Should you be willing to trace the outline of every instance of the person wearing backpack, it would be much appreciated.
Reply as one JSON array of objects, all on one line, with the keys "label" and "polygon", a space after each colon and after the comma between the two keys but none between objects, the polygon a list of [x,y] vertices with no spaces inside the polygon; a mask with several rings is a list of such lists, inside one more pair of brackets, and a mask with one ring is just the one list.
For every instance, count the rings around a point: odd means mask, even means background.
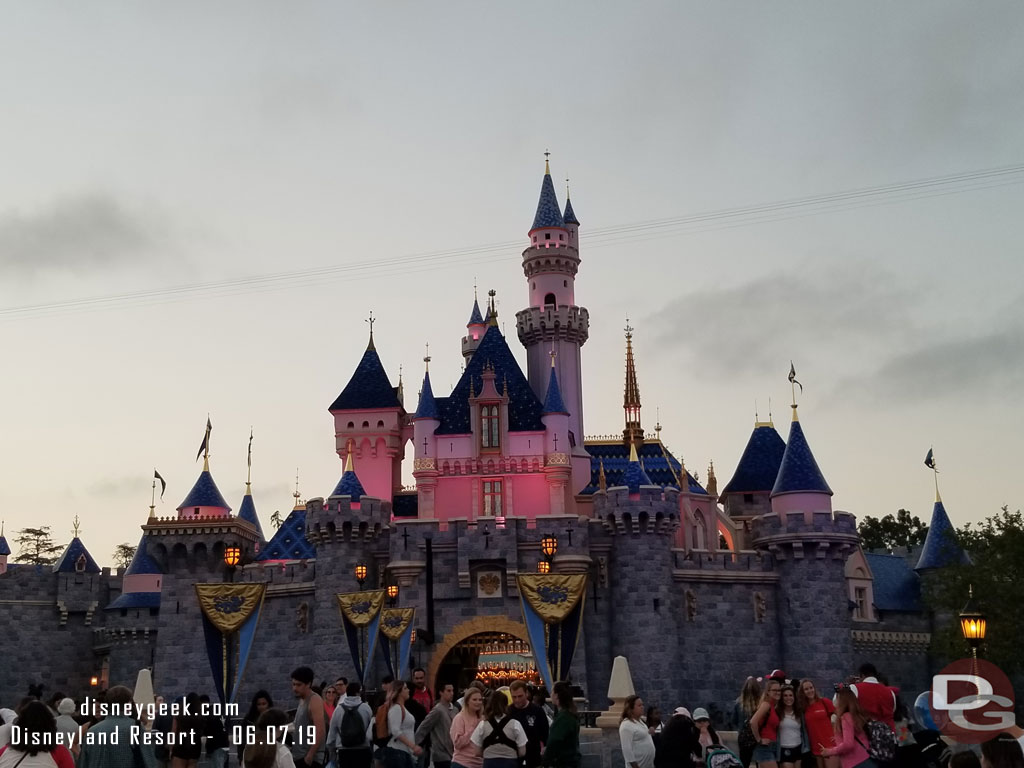
[{"label": "person wearing backpack", "polygon": [[840,733],[836,739],[838,745],[821,749],[820,754],[826,757],[834,755],[839,756],[842,768],[878,768],[878,763],[871,758],[868,747],[869,739],[866,730],[867,718],[860,705],[858,698],[848,686],[842,686],[836,694],[835,712],[840,722]]},{"label": "person wearing backpack", "polygon": [[373,714],[368,704],[361,699],[361,685],[354,681],[346,686],[345,695],[338,703],[332,716],[328,730],[327,745],[331,760],[339,766],[358,768],[369,768],[371,760],[371,744],[368,735]]},{"label": "person wearing backpack", "polygon": [[438,702],[431,710],[417,727],[415,733],[415,739],[417,743],[426,743],[429,739],[430,745],[430,756],[434,768],[450,768],[453,754],[453,743],[450,733],[453,720],[456,714],[456,710],[453,703],[454,695],[454,686],[449,683],[442,685]]},{"label": "person wearing backpack", "polygon": [[482,768],[518,768],[519,760],[525,755],[528,741],[527,736],[521,724],[509,715],[509,700],[503,691],[495,691],[488,697],[485,707],[485,717],[476,728],[471,737],[471,742],[481,750],[483,758]]}]

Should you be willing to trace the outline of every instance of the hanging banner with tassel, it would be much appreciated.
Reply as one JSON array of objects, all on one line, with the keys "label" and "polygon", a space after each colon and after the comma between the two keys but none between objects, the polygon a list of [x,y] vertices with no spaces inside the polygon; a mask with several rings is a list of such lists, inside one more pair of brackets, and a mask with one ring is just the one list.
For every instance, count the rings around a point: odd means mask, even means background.
[{"label": "hanging banner with tassel", "polygon": [[385,597],[385,589],[345,593],[340,593],[336,595],[342,615],[342,619],[357,678],[365,685],[365,675],[368,660],[372,659],[378,637],[381,611]]},{"label": "hanging banner with tassel", "polygon": [[205,643],[216,690],[221,703],[234,703],[254,642],[265,594],[265,584],[259,583],[231,584],[219,583],[198,583],[194,585],[202,615]]},{"label": "hanging banner with tassel", "polygon": [[550,695],[554,683],[568,676],[581,631],[587,579],[587,574],[520,574],[517,579],[519,588],[524,619],[534,652],[536,666]]},{"label": "hanging banner with tassel", "polygon": [[[411,640],[414,629],[415,608],[391,608],[383,610],[381,614],[381,645],[386,661],[389,673],[397,679],[406,679],[411,651],[412,644]],[[394,659],[392,654],[398,654]]]}]

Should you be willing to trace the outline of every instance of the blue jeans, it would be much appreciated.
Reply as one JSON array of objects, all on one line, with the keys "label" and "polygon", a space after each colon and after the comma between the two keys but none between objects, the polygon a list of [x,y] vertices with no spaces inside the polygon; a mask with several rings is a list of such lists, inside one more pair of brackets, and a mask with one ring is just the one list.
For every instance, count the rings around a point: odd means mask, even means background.
[{"label": "blue jeans", "polygon": [[518,768],[520,762],[518,758],[504,758],[499,757],[495,758],[483,758],[483,768]]}]

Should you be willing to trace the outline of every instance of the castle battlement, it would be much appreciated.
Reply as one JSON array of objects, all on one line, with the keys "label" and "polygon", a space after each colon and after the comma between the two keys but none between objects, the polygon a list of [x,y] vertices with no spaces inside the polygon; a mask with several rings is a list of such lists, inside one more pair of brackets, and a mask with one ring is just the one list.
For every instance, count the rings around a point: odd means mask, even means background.
[{"label": "castle battlement", "polygon": [[335,541],[350,541],[356,539],[369,539],[378,538],[390,523],[392,503],[368,496],[362,496],[355,505],[350,496],[331,496],[326,502],[321,498],[310,499],[306,503],[305,531],[307,539],[315,545]]},{"label": "castle battlement", "polygon": [[679,526],[678,489],[652,486],[639,486],[639,493],[631,494],[627,486],[615,487],[593,494],[594,517],[601,521],[606,531],[614,535],[650,533],[660,535],[671,535]]},{"label": "castle battlement", "polygon": [[589,314],[587,309],[583,307],[563,305],[557,306],[547,305],[543,307],[530,307],[516,313],[517,331],[520,340],[525,346],[556,338],[564,339],[582,344],[589,338]]},{"label": "castle battlement", "polygon": [[777,560],[784,560],[791,554],[794,559],[802,559],[806,554],[822,558],[827,556],[844,557],[859,545],[860,538],[857,532],[855,515],[841,511],[831,512],[822,510],[808,513],[802,512],[788,512],[783,515],[772,513],[755,518],[752,522],[753,544],[756,549],[770,551]]}]

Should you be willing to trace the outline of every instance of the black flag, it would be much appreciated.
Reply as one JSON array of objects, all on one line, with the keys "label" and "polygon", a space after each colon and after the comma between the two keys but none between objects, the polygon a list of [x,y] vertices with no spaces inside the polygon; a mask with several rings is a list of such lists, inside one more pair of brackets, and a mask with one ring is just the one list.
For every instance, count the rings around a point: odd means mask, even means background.
[{"label": "black flag", "polygon": [[212,425],[209,416],[208,419],[204,437],[197,454],[196,460],[204,454],[204,452],[208,451],[210,435],[212,429]]},{"label": "black flag", "polygon": [[930,448],[928,452],[924,461],[925,465],[929,468],[937,471],[933,454],[933,450]]},{"label": "black flag", "polygon": [[154,469],[154,479],[159,481],[161,485],[161,502],[166,488],[166,482],[157,470]]},{"label": "black flag", "polygon": [[802,394],[803,389],[801,383],[796,379],[796,375],[795,368],[791,360],[791,369],[788,375],[788,379],[791,384],[795,384],[799,386]]}]

